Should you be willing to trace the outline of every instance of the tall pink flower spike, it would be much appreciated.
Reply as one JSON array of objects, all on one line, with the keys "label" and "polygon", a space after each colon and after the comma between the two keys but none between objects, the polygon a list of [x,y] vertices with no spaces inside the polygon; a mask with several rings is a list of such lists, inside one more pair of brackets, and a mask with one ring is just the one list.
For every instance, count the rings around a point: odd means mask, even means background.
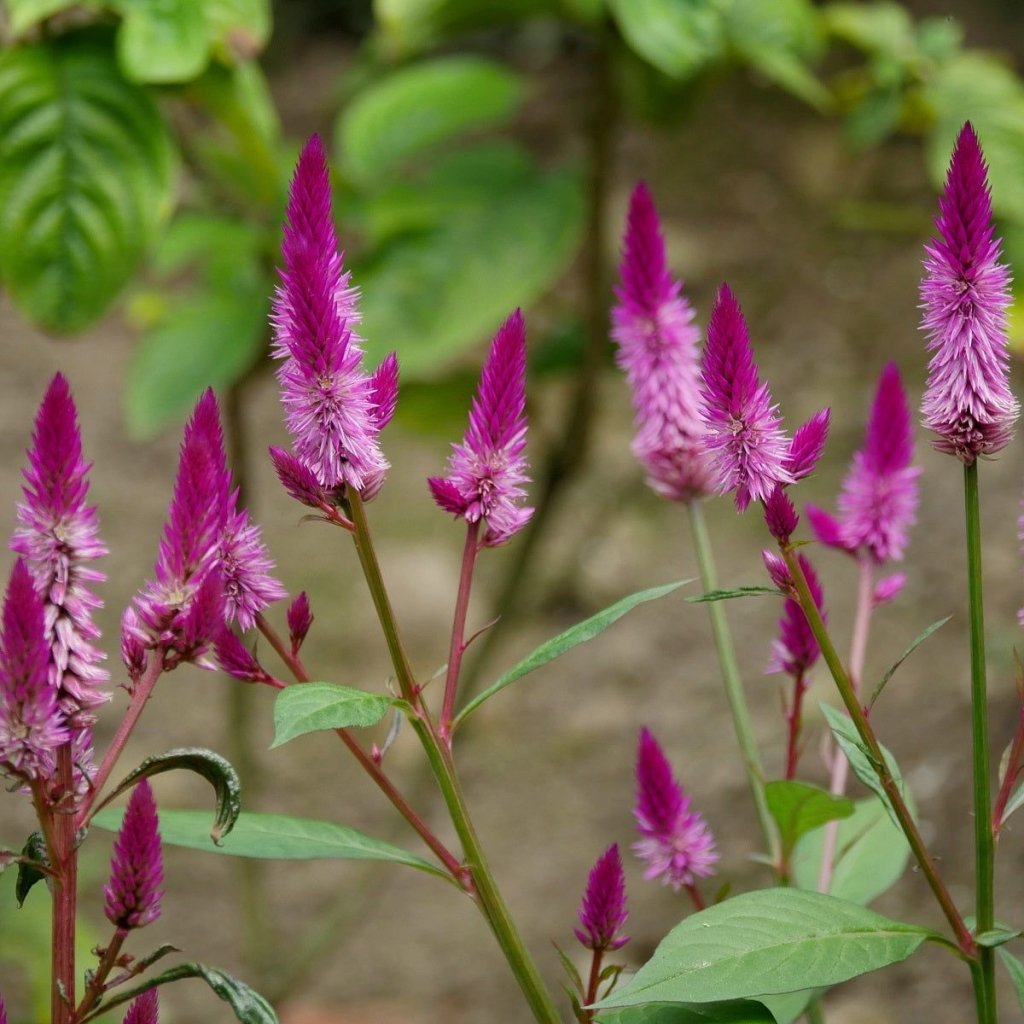
[{"label": "tall pink flower spike", "polygon": [[105,888],[105,912],[109,921],[120,929],[140,928],[156,920],[160,916],[163,876],[162,852],[156,805],[148,780],[144,778],[133,788],[114,847],[109,884]]},{"label": "tall pink flower spike", "polygon": [[626,906],[625,878],[618,844],[612,844],[596,861],[589,875],[586,889],[578,914],[582,928],[574,929],[574,933],[583,946],[592,950],[614,951],[625,945],[630,938],[620,933],[628,917]]},{"label": "tall pink flower spike", "polygon": [[925,276],[920,289],[924,311],[922,326],[928,336],[927,348],[932,354],[921,410],[925,427],[940,436],[933,447],[970,465],[981,455],[995,454],[1010,442],[1020,406],[1010,390],[1006,328],[1010,272],[1000,261],[1000,241],[993,237],[992,207],[985,163],[977,136],[969,122],[962,127],[953,152],[936,224],[939,236],[926,247]]},{"label": "tall pink flower spike", "polygon": [[448,476],[429,478],[428,483],[435,500],[441,508],[471,523],[484,522],[482,544],[495,547],[505,542],[526,525],[534,510],[520,504],[526,493],[521,484],[527,483],[525,395],[526,348],[525,326],[521,312],[517,309],[508,318],[494,338],[469,415],[469,426],[462,442],[454,445],[448,460]]}]

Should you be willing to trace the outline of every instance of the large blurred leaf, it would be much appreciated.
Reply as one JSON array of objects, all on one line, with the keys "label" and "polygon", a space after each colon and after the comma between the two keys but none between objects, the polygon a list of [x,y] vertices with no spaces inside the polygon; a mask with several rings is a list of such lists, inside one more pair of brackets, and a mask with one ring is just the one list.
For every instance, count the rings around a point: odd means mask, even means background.
[{"label": "large blurred leaf", "polygon": [[82,34],[68,35],[42,45],[17,48],[0,55],[0,273],[15,302],[27,316],[53,331],[68,332],[82,329],[103,314],[134,270],[170,205],[174,162],[170,139],[158,109],[144,90],[123,81],[108,38]]},{"label": "large blurred leaf", "polygon": [[390,74],[359,94],[340,114],[335,131],[338,165],[355,181],[365,185],[375,183],[421,151],[475,129],[503,122],[517,111],[524,94],[523,80],[498,63],[478,57],[456,55],[418,64]]},{"label": "large blurred leaf", "polygon": [[270,38],[272,21],[270,0],[201,0],[217,55],[223,59],[238,59],[253,58],[262,51]]},{"label": "large blurred leaf", "polygon": [[5,0],[2,6],[6,13],[8,21],[8,28],[12,35],[19,36],[29,28],[41,21],[59,12],[80,5],[76,0]]},{"label": "large blurred leaf", "polygon": [[375,263],[359,270],[363,299],[363,327],[372,363],[394,348],[398,352],[404,378],[437,375],[455,355],[491,336],[513,307],[530,305],[551,286],[578,248],[583,224],[583,199],[580,175],[568,170],[545,172],[532,168],[492,192],[487,180],[464,192],[463,202],[432,230],[394,241]]},{"label": "large blurred leaf", "polygon": [[823,22],[828,31],[859,49],[871,55],[884,55],[902,63],[914,53],[916,46],[913,20],[904,6],[891,0],[880,0],[873,3],[839,2],[825,5],[822,9]]},{"label": "large blurred leaf", "polygon": [[209,61],[211,44],[210,32],[204,12],[204,0],[117,0],[116,6],[123,18],[117,37],[117,53],[121,68],[128,79],[142,83],[175,83],[187,81],[201,73]]},{"label": "large blurred leaf", "polygon": [[724,44],[723,24],[715,0],[609,0],[609,7],[625,40],[635,52],[667,75],[677,78],[690,77],[711,61],[721,56]]}]

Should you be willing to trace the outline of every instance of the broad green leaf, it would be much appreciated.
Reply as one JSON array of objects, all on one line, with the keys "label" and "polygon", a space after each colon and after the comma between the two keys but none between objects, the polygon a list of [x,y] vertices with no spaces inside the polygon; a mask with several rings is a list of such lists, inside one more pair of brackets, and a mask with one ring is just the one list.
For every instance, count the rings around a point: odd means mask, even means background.
[{"label": "broad green leaf", "polygon": [[689,78],[722,54],[725,41],[723,26],[717,3],[712,0],[609,0],[608,6],[624,38],[631,48],[646,61],[672,78]]},{"label": "broad green leaf", "polygon": [[766,786],[765,794],[769,810],[779,829],[780,838],[787,856],[801,837],[829,821],[848,817],[854,813],[854,803],[847,798],[835,796],[817,786],[793,780],[770,781]]},{"label": "broad green leaf", "polygon": [[778,888],[742,894],[684,919],[659,945],[652,959],[622,988],[597,1005],[601,1008],[655,1002],[699,1003],[748,998],[829,986],[906,959],[932,934],[924,928],[891,920],[850,902],[817,893]]},{"label": "broad green leaf", "polygon": [[[425,859],[348,827],[325,821],[262,813],[242,813],[230,835],[218,846],[209,837],[209,813],[192,810],[160,810],[160,835],[165,843],[202,851],[258,859],[309,860],[323,859],[378,860],[402,864],[449,881],[448,875]],[[118,831],[122,811],[106,809],[95,817],[92,823],[107,830]]]},{"label": "broad green leaf", "polygon": [[765,1006],[758,1002],[742,1000],[707,1004],[654,1003],[601,1012],[596,1018],[597,1024],[773,1024],[775,1019]]},{"label": "broad green leaf", "polygon": [[365,727],[377,724],[396,703],[394,698],[328,682],[310,682],[288,687],[278,693],[274,708],[275,735],[271,750],[295,738],[316,731],[353,727]]},{"label": "broad green leaf", "polygon": [[[863,744],[850,718],[841,710],[825,704],[820,704],[821,710],[837,743],[849,761],[852,769],[859,779],[879,797],[897,827],[899,823],[891,804],[889,797],[876,771],[871,753]],[[889,770],[901,795],[906,799],[906,792],[899,769],[894,757],[886,748],[882,747],[882,752]]]},{"label": "broad green leaf", "polygon": [[270,38],[272,23],[270,0],[202,0],[202,6],[217,55],[225,60],[253,58],[263,50]]},{"label": "broad green leaf", "polygon": [[872,707],[880,694],[893,675],[909,656],[936,631],[949,621],[954,616],[950,615],[933,623],[920,633],[900,656],[886,671],[872,693],[867,706]]},{"label": "broad green leaf", "polygon": [[132,81],[149,84],[168,84],[188,81],[200,74],[209,62],[211,45],[210,31],[203,9],[205,0],[117,0],[115,5],[122,15],[122,23],[117,35],[117,55],[123,74]]},{"label": "broad green leaf", "polygon": [[[890,888],[903,875],[910,857],[910,851],[905,836],[893,823],[880,801],[873,796],[855,802],[854,815],[839,822],[834,865],[830,890],[831,895],[866,906]],[[806,834],[797,845],[791,864],[794,885],[803,889],[817,891],[820,874],[824,829]]]},{"label": "broad green leaf", "polygon": [[43,44],[12,49],[0,55],[0,273],[15,303],[26,315],[48,329],[60,332],[79,331],[102,315],[135,269],[170,207],[174,157],[162,116],[146,91],[123,80],[107,37],[73,32]]},{"label": "broad green leaf", "polygon": [[199,774],[213,786],[216,797],[216,812],[213,827],[208,831],[212,842],[219,845],[234,826],[241,811],[241,785],[236,771],[228,761],[212,751],[201,748],[179,748],[146,759],[133,771],[129,773],[101,803],[101,807],[133,787],[139,780],[174,770],[188,770]]},{"label": "broad green leaf", "polygon": [[89,1018],[90,1020],[117,1006],[128,1003],[142,992],[183,979],[199,978],[206,982],[216,995],[230,1005],[237,1020],[245,1024],[278,1024],[278,1019],[270,1003],[246,984],[219,969],[193,962],[177,965],[126,991],[115,990],[116,994],[105,999]]},{"label": "broad green leaf", "polygon": [[785,596],[777,588],[762,586],[745,586],[736,588],[709,591],[702,594],[685,598],[689,602],[700,603],[713,602],[751,596]]},{"label": "broad green leaf", "polygon": [[882,54],[901,62],[909,60],[916,51],[913,20],[904,6],[891,0],[879,0],[879,2],[843,2],[827,4],[822,8],[822,17],[825,27],[829,32],[868,54]]},{"label": "broad green leaf", "polygon": [[467,203],[434,230],[400,240],[386,249],[374,262],[361,268],[363,329],[369,361],[374,364],[395,348],[405,379],[439,375],[457,354],[488,339],[515,306],[527,307],[549,289],[575,253],[582,233],[583,196],[581,179],[575,172],[561,170],[550,172],[535,171],[517,187],[491,196],[487,202]]},{"label": "broad green leaf", "polygon": [[996,950],[1008,973],[1016,993],[1020,1007],[1024,1011],[1024,964],[1004,947],[1001,946]]},{"label": "broad green leaf", "polygon": [[628,612],[639,605],[666,596],[693,580],[685,580],[634,593],[542,644],[464,707],[456,717],[456,724],[461,722],[493,695],[513,682],[562,655],[572,648],[597,636]]},{"label": "broad green leaf", "polygon": [[10,33],[14,36],[18,36],[45,19],[57,13],[75,7],[89,7],[89,3],[80,3],[76,0],[5,0],[4,6]]},{"label": "broad green leaf", "polygon": [[341,112],[335,129],[338,166],[354,181],[371,186],[425,150],[470,131],[502,123],[516,112],[525,94],[521,78],[496,62],[473,56],[451,56],[417,64],[391,74],[364,90]]}]

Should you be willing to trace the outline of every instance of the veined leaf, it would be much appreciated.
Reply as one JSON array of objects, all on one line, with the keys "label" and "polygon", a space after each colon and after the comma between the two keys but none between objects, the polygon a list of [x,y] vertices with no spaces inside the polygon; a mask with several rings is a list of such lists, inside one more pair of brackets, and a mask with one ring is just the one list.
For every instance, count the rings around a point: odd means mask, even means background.
[{"label": "veined leaf", "polygon": [[632,594],[542,644],[463,708],[456,718],[456,725],[460,723],[494,694],[518,679],[553,660],[572,648],[597,636],[629,611],[641,604],[663,597],[692,581],[685,580]]},{"label": "veined leaf", "polygon": [[636,53],[653,66],[672,78],[688,78],[722,55],[725,41],[724,29],[717,3],[712,0],[609,0],[608,6],[625,40]]},{"label": "veined leaf", "polygon": [[855,812],[853,802],[845,797],[837,797],[819,787],[794,780],[776,780],[766,784],[765,794],[769,810],[779,828],[780,839],[787,856],[802,836],[832,820],[847,818]]},{"label": "veined leaf", "polygon": [[275,735],[271,750],[295,738],[316,731],[353,727],[365,727],[377,724],[396,703],[395,698],[327,682],[310,682],[288,687],[278,693],[274,708]]},{"label": "veined leaf", "polygon": [[123,80],[108,36],[73,32],[43,44],[14,48],[0,55],[0,273],[16,304],[26,315],[48,329],[59,332],[79,331],[103,314],[133,272],[170,208],[174,159],[171,142],[159,111],[146,91]]},{"label": "veined leaf", "polygon": [[996,951],[1007,970],[1013,984],[1021,1009],[1024,1010],[1024,966],[1019,959],[1007,950],[1004,946],[1000,946]]},{"label": "veined leaf", "polygon": [[124,19],[117,34],[117,54],[122,71],[128,79],[140,83],[165,84],[185,82],[199,75],[209,63],[212,40],[204,9],[205,0],[116,0],[115,5]]}]

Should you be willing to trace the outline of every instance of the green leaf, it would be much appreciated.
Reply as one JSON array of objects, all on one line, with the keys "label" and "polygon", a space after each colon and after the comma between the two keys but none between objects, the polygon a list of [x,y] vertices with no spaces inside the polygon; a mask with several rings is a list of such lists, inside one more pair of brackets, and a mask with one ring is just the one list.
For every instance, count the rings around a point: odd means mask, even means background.
[{"label": "green leaf", "polygon": [[[856,801],[853,815],[839,822],[830,894],[866,906],[890,888],[904,873],[911,854],[903,832],[892,821],[883,805],[874,796]],[[803,889],[817,891],[825,830],[819,830],[805,835],[797,845],[791,863],[793,883]]]},{"label": "green leaf", "polygon": [[801,991],[760,997],[759,1001],[767,1007],[777,1024],[794,1024],[804,1013],[811,1001],[819,997],[823,990],[819,989]]},{"label": "green leaf", "polygon": [[951,620],[954,616],[950,615],[931,624],[915,638],[911,644],[889,668],[884,674],[872,693],[868,703],[869,708],[873,706],[878,697],[893,675],[909,656],[936,631]]},{"label": "green leaf", "polygon": [[270,38],[272,26],[272,18],[270,0],[202,0],[202,6],[217,55],[225,60],[253,58],[263,50]]},{"label": "green leaf", "polygon": [[421,63],[390,74],[359,94],[340,114],[335,130],[337,163],[351,179],[369,187],[427,149],[466,133],[506,122],[518,110],[525,93],[521,78],[496,62],[474,56],[452,56]]},{"label": "green leaf", "polygon": [[576,646],[594,638],[632,609],[642,604],[666,596],[693,580],[686,580],[634,593],[542,644],[464,707],[455,718],[456,726],[494,694],[529,673],[552,661]]},{"label": "green leaf", "polygon": [[722,22],[714,0],[609,0],[609,8],[626,42],[644,60],[673,78],[688,78],[722,55],[725,40]]},{"label": "green leaf", "polygon": [[891,920],[852,903],[829,896],[793,889],[771,889],[743,894],[684,919],[660,944],[652,957],[625,986],[600,1003],[600,1007],[674,1001],[695,1003],[747,998],[832,985],[906,959],[932,934],[927,929]]},{"label": "green leaf", "polygon": [[[164,843],[202,851],[258,859],[306,860],[329,859],[382,860],[405,865],[450,881],[449,876],[426,860],[404,850],[348,827],[328,822],[274,814],[244,813],[239,817],[231,834],[218,846],[209,838],[208,813],[194,810],[160,810],[160,834]],[[115,831],[120,827],[121,810],[106,809],[98,814],[92,822],[100,828]]]},{"label": "green leaf", "polygon": [[136,82],[150,84],[165,84],[185,82],[197,77],[205,68],[210,59],[211,41],[209,28],[203,9],[205,0],[117,0],[115,6],[121,12],[123,20],[117,35],[117,56],[125,77]]},{"label": "green leaf", "polygon": [[826,4],[822,10],[823,23],[828,31],[866,53],[884,55],[902,63],[910,59],[916,51],[914,24],[904,5],[888,0],[874,3],[846,2]]},{"label": "green leaf", "polygon": [[102,315],[135,269],[170,207],[174,157],[162,116],[146,91],[123,80],[108,40],[91,34],[70,33],[42,45],[14,48],[0,55],[0,273],[16,304],[26,315],[47,329],[60,332],[79,331]]},{"label": "green leaf", "polygon": [[654,1003],[601,1012],[596,1019],[597,1024],[773,1024],[774,1018],[762,1003],[743,1000],[706,1004]]},{"label": "green leaf", "polygon": [[145,983],[106,999],[84,1020],[91,1021],[116,1006],[129,1002],[141,993],[162,985],[189,978],[199,978],[206,982],[219,998],[229,1003],[237,1020],[245,1024],[278,1024],[278,1019],[271,1005],[252,988],[218,968],[212,968],[200,963],[188,963],[175,966],[149,979]]},{"label": "green leaf", "polygon": [[218,846],[236,823],[241,810],[240,783],[237,773],[230,763],[218,754],[204,748],[177,748],[163,754],[149,757],[119,783],[113,791],[105,797],[99,807],[104,806],[134,786],[139,780],[174,770],[189,770],[205,778],[214,787],[216,798],[216,813],[213,827],[209,831],[210,840]]},{"label": "green leaf", "polygon": [[1016,993],[1020,1007],[1024,1011],[1024,964],[1004,947],[997,948],[997,953],[1002,961],[1010,977]]},{"label": "green leaf", "polygon": [[274,708],[275,735],[271,750],[295,738],[316,731],[353,727],[365,727],[377,724],[396,703],[395,698],[327,682],[310,682],[285,688],[278,693]]},{"label": "green leaf", "polygon": [[512,308],[528,306],[548,290],[575,253],[582,233],[583,215],[582,181],[574,171],[532,172],[516,186],[477,203],[481,190],[466,195],[467,201],[436,229],[403,239],[388,247],[374,262],[360,269],[364,337],[370,363],[377,362],[392,349],[396,349],[405,379],[440,375],[454,356],[492,336]]},{"label": "green leaf", "polygon": [[731,589],[719,589],[686,598],[687,602],[704,603],[753,596],[785,596],[777,588],[761,586],[745,586]]},{"label": "green leaf", "polygon": [[988,948],[997,948],[1014,939],[1020,937],[1022,933],[1018,930],[999,926],[975,936],[976,941],[980,946]]},{"label": "green leaf", "polygon": [[764,788],[769,811],[778,826],[783,849],[787,857],[802,836],[832,820],[847,818],[855,812],[853,802],[847,798],[835,796],[817,786],[793,780],[771,781]]},{"label": "green leaf", "polygon": [[10,33],[14,36],[19,36],[40,22],[57,13],[74,7],[87,6],[75,0],[7,0],[4,4]]},{"label": "green leaf", "polygon": [[29,836],[21,852],[21,856],[26,859],[19,862],[15,890],[15,896],[19,907],[23,906],[28,894],[35,885],[46,878],[46,874],[32,865],[32,861],[47,867],[49,863],[44,835],[38,831],[34,831]]},{"label": "green leaf", "polygon": [[[879,797],[897,827],[899,823],[888,796],[877,774],[870,751],[864,746],[850,718],[843,712],[829,705],[821,704],[821,710],[836,741],[849,761],[852,769],[859,779]],[[901,795],[906,799],[906,792],[898,766],[892,754],[882,746],[882,752],[889,770]]]}]

